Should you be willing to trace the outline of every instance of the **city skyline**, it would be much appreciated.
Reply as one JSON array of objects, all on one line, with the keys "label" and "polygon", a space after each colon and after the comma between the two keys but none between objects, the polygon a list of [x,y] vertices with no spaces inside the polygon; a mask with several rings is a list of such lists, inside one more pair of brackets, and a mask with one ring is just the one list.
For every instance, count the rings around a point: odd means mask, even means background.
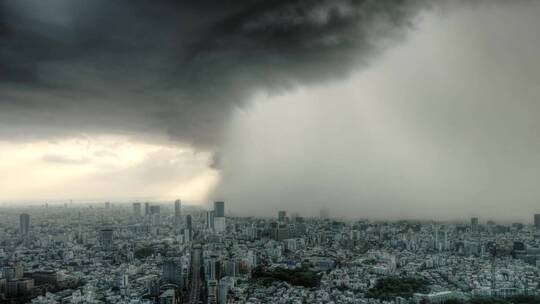
[{"label": "city skyline", "polygon": [[332,217],[332,208],[322,209],[317,217],[304,217],[301,213],[277,209],[271,218],[229,216],[227,201],[216,201],[209,208],[185,207],[177,199],[166,202],[145,202],[143,215],[141,202],[122,204],[106,201],[97,204],[63,205],[44,205],[40,208],[0,207],[0,285],[0,301],[10,303],[54,304],[60,303],[185,304],[227,304],[268,303],[276,301],[353,304],[361,303],[382,304],[492,304],[522,304],[537,303],[540,298],[538,269],[540,265],[540,214],[531,214],[527,224],[486,221],[475,216],[463,222],[341,220]]}]

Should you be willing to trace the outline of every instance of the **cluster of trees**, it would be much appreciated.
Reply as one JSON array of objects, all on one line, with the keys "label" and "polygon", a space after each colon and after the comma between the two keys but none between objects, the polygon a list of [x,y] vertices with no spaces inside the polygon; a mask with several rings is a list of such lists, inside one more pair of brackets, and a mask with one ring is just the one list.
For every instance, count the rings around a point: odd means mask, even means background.
[{"label": "cluster of trees", "polygon": [[134,257],[138,259],[145,259],[153,254],[154,254],[154,249],[151,247],[141,247],[143,248],[136,249],[134,252]]},{"label": "cluster of trees", "polygon": [[134,254],[135,258],[140,259],[145,259],[153,255],[161,254],[162,256],[166,256],[168,252],[171,248],[169,244],[164,242],[164,243],[155,244],[153,245],[149,245],[139,248],[134,251]]},{"label": "cluster of trees", "polygon": [[307,265],[303,265],[301,268],[291,269],[278,268],[274,270],[269,270],[261,266],[255,268],[252,272],[252,278],[260,279],[264,282],[283,281],[287,282],[292,285],[298,286],[311,287],[315,287],[319,285],[321,279],[320,275],[310,270]]},{"label": "cluster of trees", "polygon": [[386,277],[378,280],[374,287],[370,288],[367,293],[367,296],[371,298],[375,298],[383,300],[391,300],[397,297],[410,298],[415,293],[425,293],[429,292],[428,284],[426,280],[421,279],[417,278],[405,277]]}]

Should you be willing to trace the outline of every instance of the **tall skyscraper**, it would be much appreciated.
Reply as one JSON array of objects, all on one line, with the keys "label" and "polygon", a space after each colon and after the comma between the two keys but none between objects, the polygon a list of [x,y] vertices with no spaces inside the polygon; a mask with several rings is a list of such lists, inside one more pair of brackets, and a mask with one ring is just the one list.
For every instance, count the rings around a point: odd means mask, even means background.
[{"label": "tall skyscraper", "polygon": [[165,282],[175,284],[179,284],[180,282],[182,273],[181,272],[181,266],[178,262],[173,259],[169,259],[165,261],[164,262],[162,266],[162,278]]},{"label": "tall skyscraper", "polygon": [[222,201],[216,201],[214,204],[214,216],[217,217],[225,217],[225,203]]},{"label": "tall skyscraper", "polygon": [[28,214],[21,214],[20,217],[20,233],[24,235],[28,234],[30,225],[30,215]]},{"label": "tall skyscraper", "polygon": [[103,251],[112,251],[113,247],[113,229],[111,228],[102,228],[100,231],[99,237],[100,244]]},{"label": "tall skyscraper", "polygon": [[477,232],[478,230],[478,224],[479,222],[477,217],[472,217],[471,220],[471,231],[473,232]]},{"label": "tall skyscraper", "polygon": [[286,221],[286,216],[287,218],[286,211],[281,210],[279,211],[278,212],[278,221],[281,223],[285,223]]},{"label": "tall skyscraper", "polygon": [[214,226],[214,211],[207,211],[206,214],[206,219],[205,223],[206,225],[206,229],[213,230]]},{"label": "tall skyscraper", "polygon": [[177,225],[178,226],[181,222],[181,202],[179,199],[175,201],[174,205],[175,209],[174,218],[175,225]]},{"label": "tall skyscraper", "polygon": [[214,203],[214,220],[213,218],[214,224],[214,231],[219,232],[224,232],[226,229],[225,208],[225,203],[222,201],[218,201]]},{"label": "tall skyscraper", "polygon": [[133,203],[133,208],[134,216],[138,218],[140,218],[142,216],[141,209],[141,203],[137,202],[135,203]]},{"label": "tall skyscraper", "polygon": [[147,201],[145,204],[145,210],[144,208],[145,213],[144,214],[145,216],[149,216],[150,214],[150,205]]},{"label": "tall skyscraper", "polygon": [[161,219],[160,210],[160,206],[154,205],[155,206],[150,206],[150,211],[152,223],[152,225],[157,226],[161,225]]},{"label": "tall skyscraper", "polygon": [[150,206],[150,214],[154,215],[155,214],[160,214],[160,206],[156,205],[152,206]]},{"label": "tall skyscraper", "polygon": [[193,233],[193,228],[192,217],[191,215],[187,215],[186,218],[186,227],[184,231],[184,235],[185,235],[187,241],[191,241],[194,234]]},{"label": "tall skyscraper", "polygon": [[439,251],[444,251],[448,249],[448,234],[446,230],[442,228],[437,228],[434,232],[435,249]]},{"label": "tall skyscraper", "polygon": [[540,230],[540,214],[534,214],[534,224],[535,228]]},{"label": "tall skyscraper", "polygon": [[191,215],[187,215],[186,218],[186,227],[188,230],[192,230],[192,217]]}]

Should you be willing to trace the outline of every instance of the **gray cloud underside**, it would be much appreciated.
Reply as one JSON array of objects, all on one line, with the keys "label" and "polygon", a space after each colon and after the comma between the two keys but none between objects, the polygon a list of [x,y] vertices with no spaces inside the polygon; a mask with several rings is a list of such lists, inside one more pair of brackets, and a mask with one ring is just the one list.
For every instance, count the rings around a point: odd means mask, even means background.
[{"label": "gray cloud underside", "polygon": [[70,0],[13,0],[0,3],[0,137],[13,139],[40,136],[50,137],[83,132],[117,132],[159,134],[167,133],[175,140],[192,143],[197,146],[214,148],[220,144],[221,130],[234,108],[241,107],[252,94],[260,90],[278,92],[303,84],[315,83],[345,77],[355,68],[364,64],[391,41],[402,36],[413,25],[412,18],[427,4],[423,1],[403,0],[380,0],[214,1]]}]

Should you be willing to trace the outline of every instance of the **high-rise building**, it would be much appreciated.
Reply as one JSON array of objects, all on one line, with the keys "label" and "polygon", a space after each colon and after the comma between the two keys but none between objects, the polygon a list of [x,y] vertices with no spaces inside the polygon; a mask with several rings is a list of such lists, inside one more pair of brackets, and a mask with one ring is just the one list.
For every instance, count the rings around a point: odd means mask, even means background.
[{"label": "high-rise building", "polygon": [[225,261],[223,266],[224,270],[224,272],[226,276],[235,277],[237,273],[237,266],[235,261],[233,260],[228,260],[226,261]]},{"label": "high-rise building", "polygon": [[133,208],[134,216],[138,218],[140,218],[142,216],[141,209],[141,203],[137,202],[135,203],[133,203]]},{"label": "high-rise building", "polygon": [[2,272],[3,278],[4,278],[8,280],[12,280],[16,279],[16,271],[15,267],[11,266],[4,266],[2,270],[3,274]]},{"label": "high-rise building", "polygon": [[222,201],[216,201],[214,204],[214,216],[217,217],[225,217],[225,203]]},{"label": "high-rise building", "polygon": [[160,294],[160,284],[159,279],[157,276],[153,276],[146,281],[146,285],[148,294],[152,297],[158,297]]},{"label": "high-rise building", "polygon": [[151,215],[150,214],[150,205],[147,201],[145,204],[145,208],[144,212],[145,211],[144,215],[147,216]]},{"label": "high-rise building", "polygon": [[154,213],[156,214],[152,214],[151,217],[152,225],[155,226],[160,226],[161,224],[161,217],[159,213]]},{"label": "high-rise building", "polygon": [[448,249],[448,234],[446,230],[442,228],[439,228],[434,231],[434,246],[436,250],[440,251],[444,251]]},{"label": "high-rise building", "polygon": [[294,231],[292,231],[288,225],[279,225],[274,228],[273,229],[273,236],[275,240],[280,241],[294,237]]},{"label": "high-rise building", "polygon": [[286,211],[282,210],[278,211],[278,220],[280,223],[284,223],[286,222],[287,214],[286,216]]},{"label": "high-rise building", "polygon": [[217,304],[218,288],[218,281],[216,280],[208,280],[207,283],[207,303],[210,304]]},{"label": "high-rise building", "polygon": [[161,225],[161,219],[160,210],[160,206],[156,205],[152,205],[154,206],[150,206],[149,210],[151,219],[152,225],[157,226]]},{"label": "high-rise building", "polygon": [[180,263],[172,259],[165,261],[162,266],[162,277],[165,282],[175,284],[179,284],[182,276],[181,267]]},{"label": "high-rise building", "polygon": [[214,216],[213,220],[214,224],[214,231],[219,232],[224,232],[226,229],[225,208],[225,203],[222,201],[216,201],[214,204],[214,212],[213,216]]},{"label": "high-rise building", "polygon": [[229,292],[233,287],[234,289],[234,278],[230,277],[225,277],[219,281],[218,286],[218,304],[226,304],[228,301],[228,296]]},{"label": "high-rise building", "polygon": [[211,230],[213,230],[214,226],[214,211],[207,211],[206,214],[206,218],[205,223],[206,225],[206,229]]},{"label": "high-rise building", "polygon": [[471,220],[471,231],[473,232],[477,232],[478,230],[478,224],[479,222],[477,217],[472,217]]},{"label": "high-rise building", "polygon": [[175,289],[171,288],[166,290],[159,296],[159,304],[175,304],[179,303],[176,298],[176,294]]},{"label": "high-rise building", "polygon": [[150,206],[150,214],[154,215],[155,214],[160,214],[160,206],[156,205],[152,206]]},{"label": "high-rise building", "polygon": [[105,208],[108,209],[112,206],[111,205],[110,202],[105,202]]},{"label": "high-rise building", "polygon": [[192,230],[192,216],[188,214],[186,217],[186,227],[188,230]]},{"label": "high-rise building", "polygon": [[534,214],[534,225],[536,229],[540,229],[540,214]]},{"label": "high-rise building", "polygon": [[177,226],[181,223],[181,202],[179,199],[174,202],[174,212],[175,210],[174,217],[174,221]]},{"label": "high-rise building", "polygon": [[25,213],[20,215],[20,233],[24,235],[25,235],[29,233],[30,225],[30,215]]},{"label": "high-rise building", "polygon": [[122,288],[128,288],[129,286],[129,276],[126,274],[121,274],[119,278],[119,287]]},{"label": "high-rise building", "polygon": [[205,279],[207,281],[216,279],[216,262],[215,258],[211,257],[204,259],[204,265],[203,263]]},{"label": "high-rise building", "polygon": [[104,228],[100,230],[99,239],[101,247],[103,251],[112,251],[113,247],[113,229],[111,228]]}]

